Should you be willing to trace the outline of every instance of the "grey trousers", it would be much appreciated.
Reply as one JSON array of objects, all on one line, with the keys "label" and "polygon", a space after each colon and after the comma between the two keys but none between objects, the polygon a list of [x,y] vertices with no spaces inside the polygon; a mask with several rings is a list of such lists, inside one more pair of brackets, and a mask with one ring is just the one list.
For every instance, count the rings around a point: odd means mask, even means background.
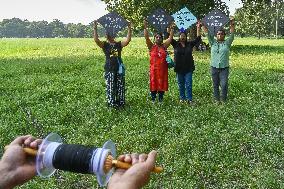
[{"label": "grey trousers", "polygon": [[[229,67],[223,68],[219,68],[211,67],[211,73],[213,84],[213,91],[214,99],[218,101],[223,100],[221,101],[225,101],[227,100],[228,90],[228,83],[229,71]],[[220,93],[219,86],[221,89],[221,99],[220,97]]]}]

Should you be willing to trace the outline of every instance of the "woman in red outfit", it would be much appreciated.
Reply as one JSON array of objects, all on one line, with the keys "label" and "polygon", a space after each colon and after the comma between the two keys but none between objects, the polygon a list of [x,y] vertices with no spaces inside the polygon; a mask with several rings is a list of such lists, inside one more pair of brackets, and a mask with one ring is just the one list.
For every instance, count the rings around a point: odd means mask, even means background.
[{"label": "woman in red outfit", "polygon": [[166,50],[169,46],[170,45],[173,38],[173,29],[171,29],[170,35],[168,39],[163,43],[163,35],[159,33],[155,34],[154,37],[154,43],[150,40],[149,35],[147,28],[148,26],[147,21],[144,21],[144,34],[146,41],[146,43],[150,53],[150,89],[152,101],[155,102],[156,97],[158,92],[159,96],[159,101],[160,103],[163,99],[164,94],[168,89],[168,66],[166,61],[166,57],[167,55]]}]

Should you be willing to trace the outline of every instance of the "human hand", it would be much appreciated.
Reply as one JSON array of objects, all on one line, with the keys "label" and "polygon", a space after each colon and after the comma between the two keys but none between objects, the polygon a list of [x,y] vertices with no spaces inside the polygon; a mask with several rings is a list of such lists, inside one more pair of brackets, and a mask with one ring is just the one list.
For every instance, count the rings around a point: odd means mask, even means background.
[{"label": "human hand", "polygon": [[171,21],[170,28],[170,29],[174,29],[176,27],[176,23],[173,21],[172,23]]},{"label": "human hand", "polygon": [[144,24],[144,29],[147,29],[148,27],[148,20],[147,22],[146,17],[143,22]]},{"label": "human hand", "polygon": [[148,155],[146,154],[138,154],[136,153],[129,155],[130,154],[118,156],[118,160],[123,162],[132,163],[133,166],[127,170],[121,169],[117,169],[113,175],[112,176],[108,185],[108,189],[137,189],[141,188],[146,185],[149,181],[151,172],[154,169],[157,152],[155,151],[151,151]]},{"label": "human hand", "polygon": [[170,33],[171,29],[170,27],[167,27],[167,33]]},{"label": "human hand", "polygon": [[173,20],[173,23],[172,21],[167,29],[168,34],[169,33],[174,30],[174,29],[176,26],[175,22]]},{"label": "human hand", "polygon": [[3,178],[0,178],[0,188],[11,188],[15,186],[20,185],[26,182],[31,179],[36,175],[35,158],[30,156],[24,152],[23,147],[27,147],[35,149],[37,149],[40,144],[41,144],[42,140],[40,139],[36,139],[33,137],[29,135],[25,136],[23,136],[17,137],[14,141],[10,143],[2,157],[1,161],[0,162],[0,170],[1,174],[0,175],[7,175]]},{"label": "human hand", "polygon": [[96,29],[98,24],[97,20],[94,20],[94,28]]},{"label": "human hand", "polygon": [[130,20],[128,23],[128,28],[131,29],[135,26],[133,24]]},{"label": "human hand", "polygon": [[198,20],[196,25],[197,29],[200,29],[202,25],[203,24],[199,21],[201,20]]},{"label": "human hand", "polygon": [[233,16],[230,16],[230,26],[234,26],[235,24],[235,20]]}]

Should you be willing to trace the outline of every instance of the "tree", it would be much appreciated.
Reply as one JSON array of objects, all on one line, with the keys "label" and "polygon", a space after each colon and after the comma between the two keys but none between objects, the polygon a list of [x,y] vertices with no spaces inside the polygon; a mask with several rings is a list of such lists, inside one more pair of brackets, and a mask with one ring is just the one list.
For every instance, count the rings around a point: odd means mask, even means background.
[{"label": "tree", "polygon": [[66,34],[65,31],[64,23],[57,19],[54,19],[50,24],[49,22],[49,26],[52,28],[52,32],[51,36],[54,37],[65,37]]},{"label": "tree", "polygon": [[279,33],[280,35],[284,36],[284,17],[282,17],[279,21]]},{"label": "tree", "polygon": [[27,20],[24,20],[24,21],[18,18],[13,18],[11,19],[4,19],[1,24],[2,26],[2,35],[8,37],[25,37],[27,32],[26,27],[27,23],[28,24]]},{"label": "tree", "polygon": [[225,3],[220,0],[163,0],[143,0],[145,1],[137,0],[103,0],[107,5],[107,9],[110,11],[115,11],[117,12],[126,19],[133,22],[134,25],[137,26],[136,29],[141,29],[143,24],[143,19],[152,11],[160,7],[164,9],[171,14],[179,10],[184,6],[188,7],[191,11],[197,18],[202,19],[211,9],[217,8],[223,11],[228,15],[228,8]]},{"label": "tree", "polygon": [[49,30],[48,26],[48,22],[44,21],[36,21],[29,23],[29,25],[27,27],[28,34],[26,34],[30,37],[48,37],[47,31]]},{"label": "tree", "polygon": [[65,24],[65,29],[67,33],[66,32],[66,37],[71,37],[80,38],[85,37],[86,33],[86,26],[82,25],[81,23],[77,24],[70,23],[66,25]]},{"label": "tree", "polygon": [[235,16],[236,19],[238,24],[238,27],[236,27],[236,32],[244,36],[244,34],[257,36],[259,38],[262,36],[268,36],[273,35],[275,34],[276,26],[276,9],[281,9],[282,11],[284,6],[283,0],[272,1],[270,0],[254,0],[256,1],[250,0],[243,0],[244,6],[236,11]]}]

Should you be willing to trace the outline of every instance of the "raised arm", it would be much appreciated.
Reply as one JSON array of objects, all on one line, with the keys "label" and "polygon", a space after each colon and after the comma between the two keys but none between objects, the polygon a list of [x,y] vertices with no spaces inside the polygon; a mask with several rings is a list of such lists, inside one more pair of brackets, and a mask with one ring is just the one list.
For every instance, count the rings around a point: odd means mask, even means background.
[{"label": "raised arm", "polygon": [[235,21],[233,17],[230,19],[230,33],[234,33],[235,29]]},{"label": "raised arm", "polygon": [[128,29],[128,31],[126,39],[121,41],[122,48],[123,47],[124,47],[128,45],[131,40],[132,33],[131,24],[132,26],[131,22],[129,22]]},{"label": "raised arm", "polygon": [[235,24],[234,18],[231,18],[230,23],[230,35],[226,41],[226,43],[230,46],[231,46],[234,39]]},{"label": "raised arm", "polygon": [[165,40],[164,44],[163,44],[165,48],[168,48],[170,45],[173,39],[174,32],[173,28],[171,28],[169,38],[166,40]]},{"label": "raised arm", "polygon": [[97,22],[95,19],[94,24],[94,39],[96,44],[101,48],[103,48],[104,43],[101,41],[99,39],[97,31]]},{"label": "raised arm", "polygon": [[201,41],[201,30],[200,32],[201,28],[201,23],[199,20],[196,25],[197,37],[196,36],[195,40],[194,40],[190,43],[194,46],[200,43]]},{"label": "raised arm", "polygon": [[201,36],[201,30],[200,32],[201,28],[201,24],[202,25],[200,21],[198,19],[197,25],[196,23],[197,31],[197,37]]},{"label": "raised arm", "polygon": [[211,34],[210,33],[208,30],[208,29],[205,24],[203,24],[203,28],[202,26],[204,32],[207,33],[208,41],[211,46],[214,42],[214,36]]},{"label": "raised arm", "polygon": [[148,21],[144,20],[144,35],[146,42],[146,44],[149,50],[152,48],[153,44],[150,39],[149,37],[148,28],[147,30],[148,26],[147,22]]},{"label": "raised arm", "polygon": [[[170,35],[171,27],[168,27],[167,30],[166,34],[164,35],[164,39],[168,39]],[[171,42],[171,45],[175,48],[178,43],[174,38],[173,38]]]}]

